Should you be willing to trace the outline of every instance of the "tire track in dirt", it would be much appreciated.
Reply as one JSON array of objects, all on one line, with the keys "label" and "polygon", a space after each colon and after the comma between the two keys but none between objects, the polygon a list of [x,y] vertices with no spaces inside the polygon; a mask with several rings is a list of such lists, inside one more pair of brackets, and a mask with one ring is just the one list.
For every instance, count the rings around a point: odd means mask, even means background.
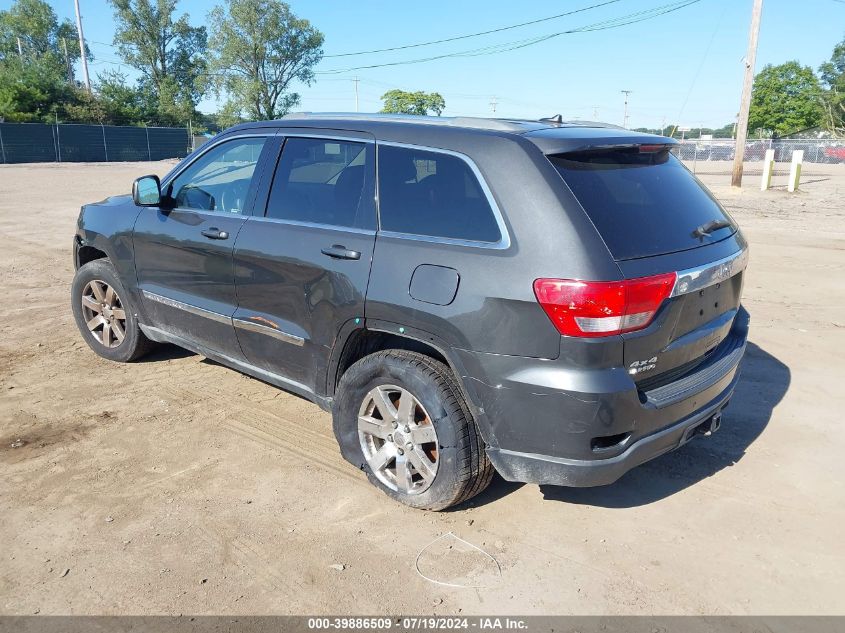
[{"label": "tire track in dirt", "polygon": [[223,425],[236,434],[256,442],[279,449],[308,462],[317,464],[324,469],[362,486],[369,485],[340,455],[334,436],[313,427],[304,425],[277,414],[266,407],[256,405],[247,399],[236,395],[223,396],[216,393],[199,393],[193,390],[170,386],[167,390],[168,395],[183,406],[186,402],[194,405],[202,403],[204,409],[219,407],[227,412]]},{"label": "tire track in dirt", "polygon": [[286,574],[286,570],[279,570],[278,562],[268,558],[264,552],[266,548],[260,544],[239,533],[237,527],[229,525],[214,528],[198,522],[189,522],[191,530],[211,551],[219,551],[221,566],[233,565],[243,572],[253,577],[262,588],[270,588],[276,593],[287,596],[308,590],[302,576]]}]

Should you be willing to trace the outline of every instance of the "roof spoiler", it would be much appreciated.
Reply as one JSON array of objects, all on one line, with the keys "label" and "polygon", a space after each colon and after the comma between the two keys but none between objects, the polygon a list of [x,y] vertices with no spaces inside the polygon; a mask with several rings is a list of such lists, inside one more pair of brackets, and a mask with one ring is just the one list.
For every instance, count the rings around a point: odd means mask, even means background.
[{"label": "roof spoiler", "polygon": [[632,132],[619,128],[606,128],[590,128],[577,130],[573,128],[549,128],[528,132],[522,136],[537,145],[543,153],[548,155],[590,151],[604,151],[642,146],[648,147],[648,151],[658,151],[657,148],[672,147],[679,144],[677,140],[668,137],[650,134]]}]

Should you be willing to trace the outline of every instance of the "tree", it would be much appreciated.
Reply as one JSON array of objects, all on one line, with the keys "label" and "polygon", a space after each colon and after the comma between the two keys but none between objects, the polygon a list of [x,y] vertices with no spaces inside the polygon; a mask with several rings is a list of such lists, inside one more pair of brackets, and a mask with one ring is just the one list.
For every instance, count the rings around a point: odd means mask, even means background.
[{"label": "tree", "polygon": [[845,134],[845,38],[834,49],[830,60],[820,66],[819,70],[823,86],[826,88],[823,99],[825,124],[827,128],[841,136]]},{"label": "tree", "polygon": [[96,122],[113,125],[136,125],[158,120],[157,104],[154,99],[150,99],[148,94],[138,87],[127,83],[125,75],[117,71],[108,71],[99,75],[93,86],[93,95],[82,90],[77,101],[66,107],[66,120],[84,123]]},{"label": "tree", "polygon": [[207,63],[206,58],[207,34],[204,26],[194,27],[189,24],[187,13],[174,20],[176,0],[110,0],[116,12],[116,34],[114,40],[120,56],[126,63],[140,71],[142,76],[139,86],[144,90],[152,92],[157,102],[158,118],[160,122],[172,124],[183,124],[194,115],[195,107],[205,90]]},{"label": "tree", "polygon": [[[78,91],[75,87],[71,66],[80,56],[79,47],[74,45],[76,41],[76,29],[69,21],[59,22],[53,9],[44,0],[16,0],[9,10],[0,12],[0,117],[6,120],[30,122],[50,120],[57,114],[63,114],[65,105],[76,101]],[[64,51],[67,42],[67,59]]]},{"label": "tree", "polygon": [[721,127],[713,130],[713,134],[714,138],[719,138],[726,139],[733,138],[735,134],[735,123],[728,123]]},{"label": "tree", "polygon": [[381,113],[397,113],[419,115],[427,115],[432,112],[439,117],[445,108],[445,100],[438,92],[428,93],[422,91],[410,92],[395,89],[387,92],[381,98],[384,103]]},{"label": "tree", "polygon": [[796,61],[790,61],[776,66],[766,65],[755,78],[748,124],[750,130],[762,129],[780,136],[821,125],[823,120],[822,90],[818,79],[810,67],[802,66]]},{"label": "tree", "polygon": [[[68,19],[60,23],[51,6],[42,0],[16,0],[8,11],[0,11],[0,60],[8,60],[22,55],[30,59],[49,60],[62,72],[64,79],[68,77],[64,54],[66,43],[68,59],[71,67],[80,58],[76,27]],[[20,39],[20,55],[18,48],[18,39]]]},{"label": "tree", "polygon": [[211,32],[210,44],[214,54],[212,65],[215,72],[217,90],[227,92],[229,100],[225,109],[228,116],[246,115],[249,119],[274,119],[282,116],[299,103],[300,95],[290,90],[294,80],[310,86],[314,79],[313,67],[322,59],[323,34],[311,25],[309,21],[293,14],[287,4],[278,0],[228,0],[226,7],[216,6],[209,15]]}]

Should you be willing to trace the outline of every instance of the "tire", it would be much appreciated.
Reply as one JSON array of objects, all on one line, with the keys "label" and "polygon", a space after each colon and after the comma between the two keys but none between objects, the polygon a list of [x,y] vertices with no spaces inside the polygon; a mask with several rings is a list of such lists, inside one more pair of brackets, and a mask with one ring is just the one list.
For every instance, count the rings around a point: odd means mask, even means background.
[{"label": "tire", "polygon": [[[443,364],[425,355],[403,350],[387,350],[372,354],[356,362],[343,374],[337,389],[333,409],[333,428],[344,458],[366,473],[370,482],[394,499],[415,508],[433,510],[442,510],[465,501],[482,492],[490,484],[494,471],[485,451],[485,446],[452,372]],[[383,468],[376,470],[373,464],[384,462],[385,455],[392,454]],[[409,417],[404,402],[414,410]],[[385,430],[395,429],[385,439]],[[403,425],[408,419],[413,421],[408,425]],[[409,402],[405,394],[412,396]]]},{"label": "tire", "polygon": [[[140,358],[151,350],[154,345],[140,330],[136,312],[133,307],[129,293],[120,280],[112,264],[107,259],[98,259],[85,264],[77,270],[71,288],[72,309],[76,323],[85,341],[93,351],[103,358],[119,362],[130,362]],[[89,328],[88,323],[99,318],[94,329]]]}]

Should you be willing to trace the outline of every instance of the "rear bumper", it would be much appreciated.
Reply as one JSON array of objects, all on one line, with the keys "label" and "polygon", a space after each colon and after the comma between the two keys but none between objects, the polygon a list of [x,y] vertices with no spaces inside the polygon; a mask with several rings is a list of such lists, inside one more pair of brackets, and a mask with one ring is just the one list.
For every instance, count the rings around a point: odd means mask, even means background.
[{"label": "rear bumper", "polygon": [[709,431],[714,420],[718,421],[722,411],[727,405],[739,377],[737,373],[730,384],[718,398],[699,411],[675,424],[642,438],[628,446],[621,454],[605,459],[580,460],[499,449],[488,449],[488,456],[499,474],[506,480],[545,485],[554,485],[574,487],[587,487],[607,485],[614,482],[631,469],[648,461],[682,446],[702,432]]},{"label": "rear bumper", "polygon": [[633,467],[680,446],[692,438],[696,428],[718,416],[730,398],[738,380],[740,363],[745,350],[748,328],[748,313],[741,307],[734,318],[727,336],[701,364],[669,383],[638,387],[631,375],[611,357],[602,368],[600,363],[576,363],[562,356],[556,360],[533,359],[467,352],[461,354],[467,391],[472,390],[477,406],[476,413],[491,461],[504,478],[512,481],[573,486],[592,486],[610,484]]}]

